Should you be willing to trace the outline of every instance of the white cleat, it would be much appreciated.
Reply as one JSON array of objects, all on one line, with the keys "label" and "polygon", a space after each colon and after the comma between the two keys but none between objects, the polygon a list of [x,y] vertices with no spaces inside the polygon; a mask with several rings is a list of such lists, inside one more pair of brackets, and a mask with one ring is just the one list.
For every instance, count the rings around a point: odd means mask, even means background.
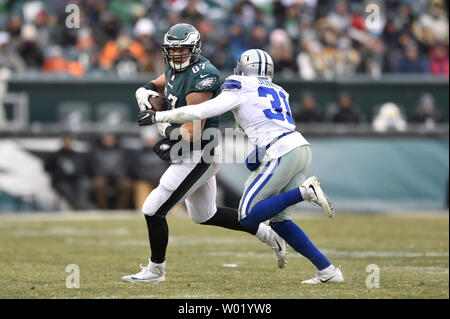
[{"label": "white cleat", "polygon": [[158,264],[154,263],[149,260],[149,266],[145,267],[140,266],[141,270],[140,272],[134,275],[124,276],[123,275],[122,280],[129,282],[138,283],[157,283],[165,281],[165,262]]},{"label": "white cleat", "polygon": [[305,180],[300,187],[303,187],[306,191],[305,200],[321,207],[323,210],[330,218],[334,216],[335,212],[331,201],[325,194],[320,186],[320,183],[314,175]]},{"label": "white cleat", "polygon": [[336,268],[334,266],[330,265],[329,267],[321,271],[317,272],[315,277],[311,279],[302,281],[301,283],[304,284],[315,284],[336,283],[340,283],[344,281],[344,279],[340,266]]},{"label": "white cleat", "polygon": [[270,246],[274,251],[276,255],[277,263],[279,268],[282,269],[287,265],[287,253],[286,244],[285,240],[278,235],[271,227],[267,227],[269,228],[269,232],[267,238],[266,244]]}]

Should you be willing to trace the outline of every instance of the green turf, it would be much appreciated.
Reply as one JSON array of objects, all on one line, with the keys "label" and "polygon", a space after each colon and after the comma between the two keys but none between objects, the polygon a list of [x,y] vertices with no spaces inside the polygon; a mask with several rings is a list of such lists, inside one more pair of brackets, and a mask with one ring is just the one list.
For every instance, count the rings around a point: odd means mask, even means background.
[{"label": "green turf", "polygon": [[[310,262],[289,248],[288,266],[282,270],[277,269],[272,250],[250,235],[209,226],[196,225],[182,214],[169,216],[170,241],[167,253],[166,282],[159,284],[133,284],[120,281],[122,276],[137,273],[139,264],[146,265],[149,254],[147,231],[143,217],[138,214],[119,214],[113,212],[98,214],[0,216],[0,298],[261,298],[449,298],[449,225],[448,212],[443,214],[390,216],[386,215],[350,214],[339,214],[332,219],[319,215],[293,219],[336,266],[341,264],[346,283],[315,286],[300,285],[301,281],[312,277],[316,270]],[[66,266],[70,264],[78,264],[80,271],[80,288],[66,288]],[[366,266],[376,264],[380,271],[380,288],[366,288]]]}]

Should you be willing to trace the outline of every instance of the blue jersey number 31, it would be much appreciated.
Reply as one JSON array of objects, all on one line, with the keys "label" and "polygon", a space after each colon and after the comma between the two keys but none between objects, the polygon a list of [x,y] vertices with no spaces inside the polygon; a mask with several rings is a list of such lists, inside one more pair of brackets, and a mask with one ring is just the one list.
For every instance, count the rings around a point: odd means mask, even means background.
[{"label": "blue jersey number 31", "polygon": [[[275,89],[263,86],[258,87],[258,93],[260,97],[272,96],[273,100],[271,101],[272,109],[266,109],[263,111],[266,117],[273,120],[287,121],[290,123],[295,125],[293,118],[292,120],[291,111],[289,105],[286,99],[286,96],[282,90],[277,93]],[[284,113],[281,104],[280,97],[286,109]]]}]

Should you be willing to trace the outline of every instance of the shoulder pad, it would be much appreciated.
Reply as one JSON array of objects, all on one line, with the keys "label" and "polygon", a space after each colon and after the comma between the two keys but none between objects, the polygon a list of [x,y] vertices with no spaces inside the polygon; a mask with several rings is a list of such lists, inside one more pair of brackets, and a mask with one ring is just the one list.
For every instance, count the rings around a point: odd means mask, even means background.
[{"label": "shoulder pad", "polygon": [[226,78],[221,87],[222,90],[238,90],[242,88],[242,82],[233,75]]}]

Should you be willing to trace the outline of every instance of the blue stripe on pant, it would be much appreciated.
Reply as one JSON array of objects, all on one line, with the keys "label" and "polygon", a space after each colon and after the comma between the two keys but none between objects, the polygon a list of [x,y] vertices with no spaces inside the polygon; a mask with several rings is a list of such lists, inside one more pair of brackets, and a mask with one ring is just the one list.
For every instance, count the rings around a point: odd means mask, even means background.
[{"label": "blue stripe on pant", "polygon": [[[267,175],[266,172],[270,166],[274,162],[272,161],[268,162],[260,174],[259,174],[248,188],[245,193],[242,200],[242,205],[239,212],[240,214],[240,223],[245,226],[257,226],[260,222],[260,217],[252,211],[249,211],[253,200],[257,195],[264,187],[273,175],[279,164],[281,158],[278,158],[274,166]],[[253,193],[252,192],[258,182],[265,174],[264,180],[256,189]],[[245,203],[249,195],[250,197],[247,203]],[[251,195],[248,194],[252,193]]]},{"label": "blue stripe on pant", "polygon": [[[268,162],[261,173],[259,174],[247,189],[245,192],[241,202],[244,204],[245,200],[248,195],[249,192],[263,175],[267,169],[270,164],[270,162]],[[239,215],[240,219],[245,218],[244,213],[243,215],[242,211],[244,207],[242,205],[239,210]],[[245,208],[244,211],[245,213]]]}]

